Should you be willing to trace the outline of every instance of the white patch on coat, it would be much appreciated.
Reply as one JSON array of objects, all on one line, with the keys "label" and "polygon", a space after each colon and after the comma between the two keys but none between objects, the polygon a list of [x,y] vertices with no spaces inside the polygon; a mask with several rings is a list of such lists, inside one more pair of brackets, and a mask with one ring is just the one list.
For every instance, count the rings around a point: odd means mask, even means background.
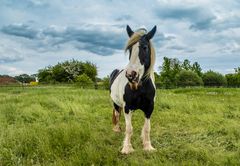
[{"label": "white patch on coat", "polygon": [[143,66],[140,62],[139,55],[139,42],[138,42],[132,46],[132,48],[131,57],[129,62],[126,68],[128,70],[136,71],[140,78],[143,76],[144,72],[144,64]]},{"label": "white patch on coat", "polygon": [[122,71],[121,71],[112,84],[111,88],[111,92],[110,95],[114,103],[118,105],[118,106],[122,108],[124,107],[124,103],[125,103],[123,99],[123,98],[125,91],[125,87],[128,82],[128,80],[125,75],[126,71],[126,69]]}]

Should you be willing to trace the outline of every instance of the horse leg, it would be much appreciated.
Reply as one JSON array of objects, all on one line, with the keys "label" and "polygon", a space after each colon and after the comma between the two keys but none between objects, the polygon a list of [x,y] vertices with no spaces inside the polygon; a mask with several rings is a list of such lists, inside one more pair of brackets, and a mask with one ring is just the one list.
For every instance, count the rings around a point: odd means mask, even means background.
[{"label": "horse leg", "polygon": [[142,129],[141,135],[143,143],[143,149],[147,151],[152,151],[156,149],[152,147],[150,137],[150,117],[153,110],[153,104],[152,104],[148,107],[147,111],[144,111],[145,115],[145,120],[144,125]]},{"label": "horse leg", "polygon": [[113,113],[112,120],[114,127],[113,126],[113,131],[117,132],[121,132],[121,127],[120,129],[119,121],[121,113],[121,107],[120,107],[114,103]]},{"label": "horse leg", "polygon": [[124,114],[126,127],[125,136],[123,144],[123,147],[121,151],[122,154],[128,154],[134,151],[134,150],[131,143],[131,138],[133,131],[132,131],[133,129],[131,121],[131,115],[132,117],[131,111],[127,110],[124,110]]},{"label": "horse leg", "polygon": [[122,109],[120,107],[116,108],[116,106],[113,110],[112,123],[113,121],[114,128],[113,126],[113,131],[117,132],[121,132],[121,129],[119,124],[121,112]]}]

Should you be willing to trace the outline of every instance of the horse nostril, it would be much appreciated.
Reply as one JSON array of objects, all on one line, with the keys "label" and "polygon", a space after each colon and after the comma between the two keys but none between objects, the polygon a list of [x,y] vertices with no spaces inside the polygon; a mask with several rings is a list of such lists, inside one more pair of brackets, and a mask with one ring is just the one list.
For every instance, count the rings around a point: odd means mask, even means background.
[{"label": "horse nostril", "polygon": [[139,80],[137,79],[138,75],[136,71],[132,70],[133,71],[126,72],[125,74],[126,78],[131,82]]},{"label": "horse nostril", "polygon": [[127,73],[127,71],[125,75],[130,81],[132,79],[132,75]]},{"label": "horse nostril", "polygon": [[132,70],[131,74],[134,79],[137,75],[137,72],[133,71]]}]

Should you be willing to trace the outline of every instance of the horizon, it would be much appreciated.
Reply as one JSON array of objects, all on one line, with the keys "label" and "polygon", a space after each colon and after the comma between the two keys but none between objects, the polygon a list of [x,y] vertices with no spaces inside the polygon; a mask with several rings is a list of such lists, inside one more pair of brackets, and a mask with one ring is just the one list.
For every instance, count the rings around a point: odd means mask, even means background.
[{"label": "horizon", "polygon": [[[81,61],[89,61],[97,65],[98,69],[98,77],[102,78],[108,75],[116,68],[124,68],[128,62],[128,56],[125,56],[124,50],[124,46],[127,40],[126,25],[128,24],[134,30],[144,26],[149,30],[155,25],[157,25],[157,32],[153,40],[156,52],[156,58],[155,71],[159,72],[158,67],[162,64],[164,56],[171,58],[176,58],[182,61],[186,58],[192,62],[198,62],[204,71],[212,70],[224,74],[233,73],[235,68],[240,67],[240,13],[239,15],[240,2],[236,0],[218,3],[214,0],[210,2],[205,0],[200,2],[193,0],[177,0],[173,1],[159,0],[149,2],[145,0],[140,2],[139,1],[123,2],[112,0],[90,1],[85,0],[77,1],[68,1],[54,0],[50,2],[46,0],[25,0],[21,1],[13,0],[4,0],[0,2],[0,35],[1,39],[0,44],[0,75],[7,75],[14,76],[25,73],[28,74],[35,74],[38,70],[67,60],[74,59]],[[122,8],[122,12],[116,9]]]}]

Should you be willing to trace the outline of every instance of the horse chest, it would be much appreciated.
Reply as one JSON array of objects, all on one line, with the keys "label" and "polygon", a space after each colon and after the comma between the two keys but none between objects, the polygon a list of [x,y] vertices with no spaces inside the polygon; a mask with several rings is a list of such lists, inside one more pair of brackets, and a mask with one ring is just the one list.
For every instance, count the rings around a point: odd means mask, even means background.
[{"label": "horse chest", "polygon": [[128,84],[127,86],[126,84],[124,96],[123,98],[127,106],[130,110],[143,109],[147,107],[153,101],[155,94],[155,90],[152,84],[148,84],[144,86],[139,88],[138,90],[131,90]]}]

